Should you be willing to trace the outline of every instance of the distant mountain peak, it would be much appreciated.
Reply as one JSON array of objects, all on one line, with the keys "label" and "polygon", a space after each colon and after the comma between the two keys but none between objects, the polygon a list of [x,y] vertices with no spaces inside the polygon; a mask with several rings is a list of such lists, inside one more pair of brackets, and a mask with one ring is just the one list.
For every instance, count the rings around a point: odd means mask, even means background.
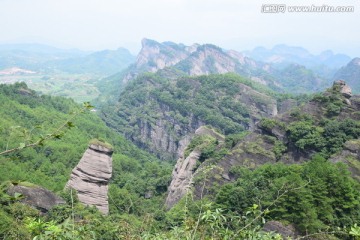
[{"label": "distant mountain peak", "polygon": [[147,47],[152,47],[158,45],[160,45],[160,43],[154,40],[146,38],[143,38],[141,42],[142,46],[142,48]]},{"label": "distant mountain peak", "polygon": [[349,64],[354,65],[359,65],[360,67],[360,58],[358,57],[354,58]]},{"label": "distant mountain peak", "polygon": [[343,67],[335,73],[333,80],[342,79],[346,81],[348,85],[352,87],[353,92],[358,93],[360,93],[360,57],[355,57],[357,58],[352,59],[347,65]]},{"label": "distant mountain peak", "polygon": [[214,73],[226,73],[230,72],[239,73],[248,77],[251,68],[252,69],[260,68],[260,71],[267,71],[268,67],[264,68],[264,64],[259,64],[240,53],[233,50],[225,50],[220,47],[213,44],[203,44],[201,45],[196,43],[190,46],[187,46],[181,43],[179,44],[169,41],[161,43],[150,39],[144,38],[142,41],[142,47],[137,57],[137,62],[130,67],[128,72],[123,79],[123,83],[136,77],[139,73],[146,72],[156,72],[167,67],[173,67],[184,72],[185,73],[192,76],[213,74]]},{"label": "distant mountain peak", "polygon": [[350,57],[344,54],[334,54],[332,50],[326,50],[317,55],[312,54],[306,49],[302,47],[295,46],[291,46],[284,44],[279,44],[270,49],[262,47],[256,47],[251,51],[247,51],[243,53],[256,60],[272,64],[273,67],[280,69],[285,67],[290,64],[296,63],[304,66],[312,70],[317,74],[323,77],[330,79],[337,70],[348,63],[351,59]]}]

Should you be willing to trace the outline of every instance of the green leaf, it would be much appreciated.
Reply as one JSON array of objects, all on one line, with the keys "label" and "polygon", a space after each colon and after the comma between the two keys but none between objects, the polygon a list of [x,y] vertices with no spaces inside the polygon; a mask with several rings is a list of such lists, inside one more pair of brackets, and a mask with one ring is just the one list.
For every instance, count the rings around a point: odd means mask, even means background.
[{"label": "green leaf", "polygon": [[95,107],[91,105],[90,102],[84,102],[83,104],[84,108],[88,109],[92,109]]},{"label": "green leaf", "polygon": [[14,198],[17,199],[23,196],[21,193],[15,192],[14,194]]},{"label": "green leaf", "polygon": [[74,127],[76,126],[72,123],[74,122],[70,122],[70,121],[66,123],[67,127],[70,128]]}]

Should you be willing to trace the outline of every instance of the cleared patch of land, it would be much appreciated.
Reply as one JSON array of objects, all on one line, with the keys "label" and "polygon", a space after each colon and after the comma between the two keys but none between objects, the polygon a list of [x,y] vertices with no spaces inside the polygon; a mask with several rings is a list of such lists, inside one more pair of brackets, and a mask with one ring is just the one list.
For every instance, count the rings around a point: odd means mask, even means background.
[{"label": "cleared patch of land", "polygon": [[98,89],[95,85],[95,83],[102,79],[102,76],[98,76],[93,74],[80,74],[58,73],[50,74],[16,72],[12,74],[0,74],[0,83],[10,84],[17,82],[24,82],[32,89],[40,93],[50,95],[58,96],[62,96],[72,98],[77,102],[83,102],[92,101],[97,98],[100,93]]}]

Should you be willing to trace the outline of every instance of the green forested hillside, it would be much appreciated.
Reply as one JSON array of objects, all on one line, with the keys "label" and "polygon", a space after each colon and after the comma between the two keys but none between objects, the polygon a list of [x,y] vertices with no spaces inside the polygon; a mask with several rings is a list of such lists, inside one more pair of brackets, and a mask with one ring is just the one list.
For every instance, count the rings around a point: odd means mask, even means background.
[{"label": "green forested hillside", "polygon": [[200,200],[206,195],[228,214],[242,215],[255,204],[266,213],[265,218],[280,221],[286,225],[292,225],[303,235],[329,231],[334,233],[319,239],[352,239],[343,231],[360,222],[360,198],[359,169],[360,105],[359,97],[342,94],[342,87],[346,88],[343,82],[336,82],[333,87],[322,93],[315,95],[310,101],[274,118],[264,118],[259,122],[257,130],[237,139],[227,136],[224,143],[205,142],[196,143],[196,138],[189,145],[201,153],[193,175],[193,192]]},{"label": "green forested hillside", "polygon": [[[116,150],[115,159],[132,159],[136,164],[150,162],[156,162],[155,158],[145,152],[140,150],[120,136],[114,133],[103,124],[93,111],[77,115],[73,122],[75,127],[65,132],[61,139],[50,141],[44,146],[26,149],[9,156],[3,156],[3,160],[4,164],[20,165],[23,163],[32,168],[24,168],[27,177],[34,175],[38,173],[51,178],[58,175],[63,177],[62,181],[54,180],[35,182],[33,183],[44,183],[53,190],[61,190],[64,186],[65,180],[70,171],[77,163],[87,147],[89,141],[94,138],[104,139],[114,145]],[[1,132],[2,136],[0,145],[2,150],[8,149],[30,141],[42,135],[52,133],[58,127],[71,117],[72,112],[76,112],[80,110],[80,106],[71,100],[59,97],[39,96],[34,92],[26,87],[23,83],[12,85],[1,85],[1,100],[2,104],[1,113]],[[4,167],[0,169],[5,172],[0,176],[5,179],[11,176],[22,176],[14,171],[6,171]]]},{"label": "green forested hillside", "polygon": [[115,130],[123,134],[138,145],[148,149],[164,159],[176,159],[178,151],[181,147],[185,137],[193,133],[199,126],[208,124],[218,129],[225,134],[232,134],[253,128],[255,122],[263,117],[273,116],[277,111],[277,99],[282,98],[267,88],[248,79],[235,74],[213,75],[194,77],[173,77],[175,69],[167,69],[154,74],[148,73],[140,76],[128,84],[121,94],[118,103],[101,108],[101,116],[107,124]]},{"label": "green forested hillside", "polygon": [[290,64],[280,70],[277,70],[274,74],[276,79],[281,79],[281,84],[283,88],[286,92],[294,94],[305,93],[313,93],[317,92],[322,91],[328,87],[331,86],[331,82],[328,78],[322,77],[316,74],[311,70],[301,65],[295,64]]},{"label": "green forested hillside", "polygon": [[[70,175],[71,171],[79,161],[87,147],[90,140],[94,138],[102,139],[114,145],[113,166],[113,175],[110,187],[110,211],[114,216],[118,214],[125,214],[136,221],[137,217],[155,213],[162,205],[162,196],[166,190],[170,179],[171,167],[165,163],[161,163],[153,156],[139,149],[119,135],[111,131],[94,112],[85,112],[76,116],[72,122],[74,126],[69,129],[65,128],[64,134],[58,139],[46,141],[43,146],[37,146],[33,148],[25,148],[18,151],[0,156],[0,180],[2,188],[6,182],[30,182],[57,192],[61,193]],[[72,112],[78,112],[82,107],[71,100],[60,97],[40,96],[30,89],[23,83],[18,83],[13,85],[0,85],[0,98],[2,105],[0,109],[0,135],[0,152],[38,140],[42,136],[53,133],[57,128],[68,121],[72,116]],[[37,216],[36,211],[23,207],[14,212],[17,203],[7,198],[1,187],[0,202],[1,206],[0,215],[0,239],[7,235],[7,239],[29,239],[30,233],[25,226],[25,218],[29,213],[29,216]],[[60,219],[68,216],[66,212],[60,212]],[[145,199],[145,194],[150,194],[152,199]],[[23,232],[24,235],[19,236],[15,234]]]}]

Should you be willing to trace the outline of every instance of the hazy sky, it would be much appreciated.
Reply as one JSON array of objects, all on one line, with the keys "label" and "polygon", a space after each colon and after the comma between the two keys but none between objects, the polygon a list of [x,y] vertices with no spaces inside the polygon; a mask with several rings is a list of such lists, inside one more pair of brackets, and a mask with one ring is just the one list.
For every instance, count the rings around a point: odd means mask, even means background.
[{"label": "hazy sky", "polygon": [[[115,49],[119,47],[129,48],[133,53],[137,53],[140,48],[141,39],[145,37],[159,41],[171,41],[188,45],[195,43],[212,43],[224,48],[242,51],[251,49],[257,46],[271,47],[276,44],[282,43],[304,47],[315,53],[328,49],[347,54],[353,57],[360,56],[360,0],[310,0],[202,0],[0,0],[0,43],[38,42],[63,47],[73,47],[86,50]],[[261,13],[262,4],[284,4],[288,6],[299,5],[303,6],[308,5],[354,6],[355,11],[351,13],[291,13],[287,11],[283,13]]]}]

